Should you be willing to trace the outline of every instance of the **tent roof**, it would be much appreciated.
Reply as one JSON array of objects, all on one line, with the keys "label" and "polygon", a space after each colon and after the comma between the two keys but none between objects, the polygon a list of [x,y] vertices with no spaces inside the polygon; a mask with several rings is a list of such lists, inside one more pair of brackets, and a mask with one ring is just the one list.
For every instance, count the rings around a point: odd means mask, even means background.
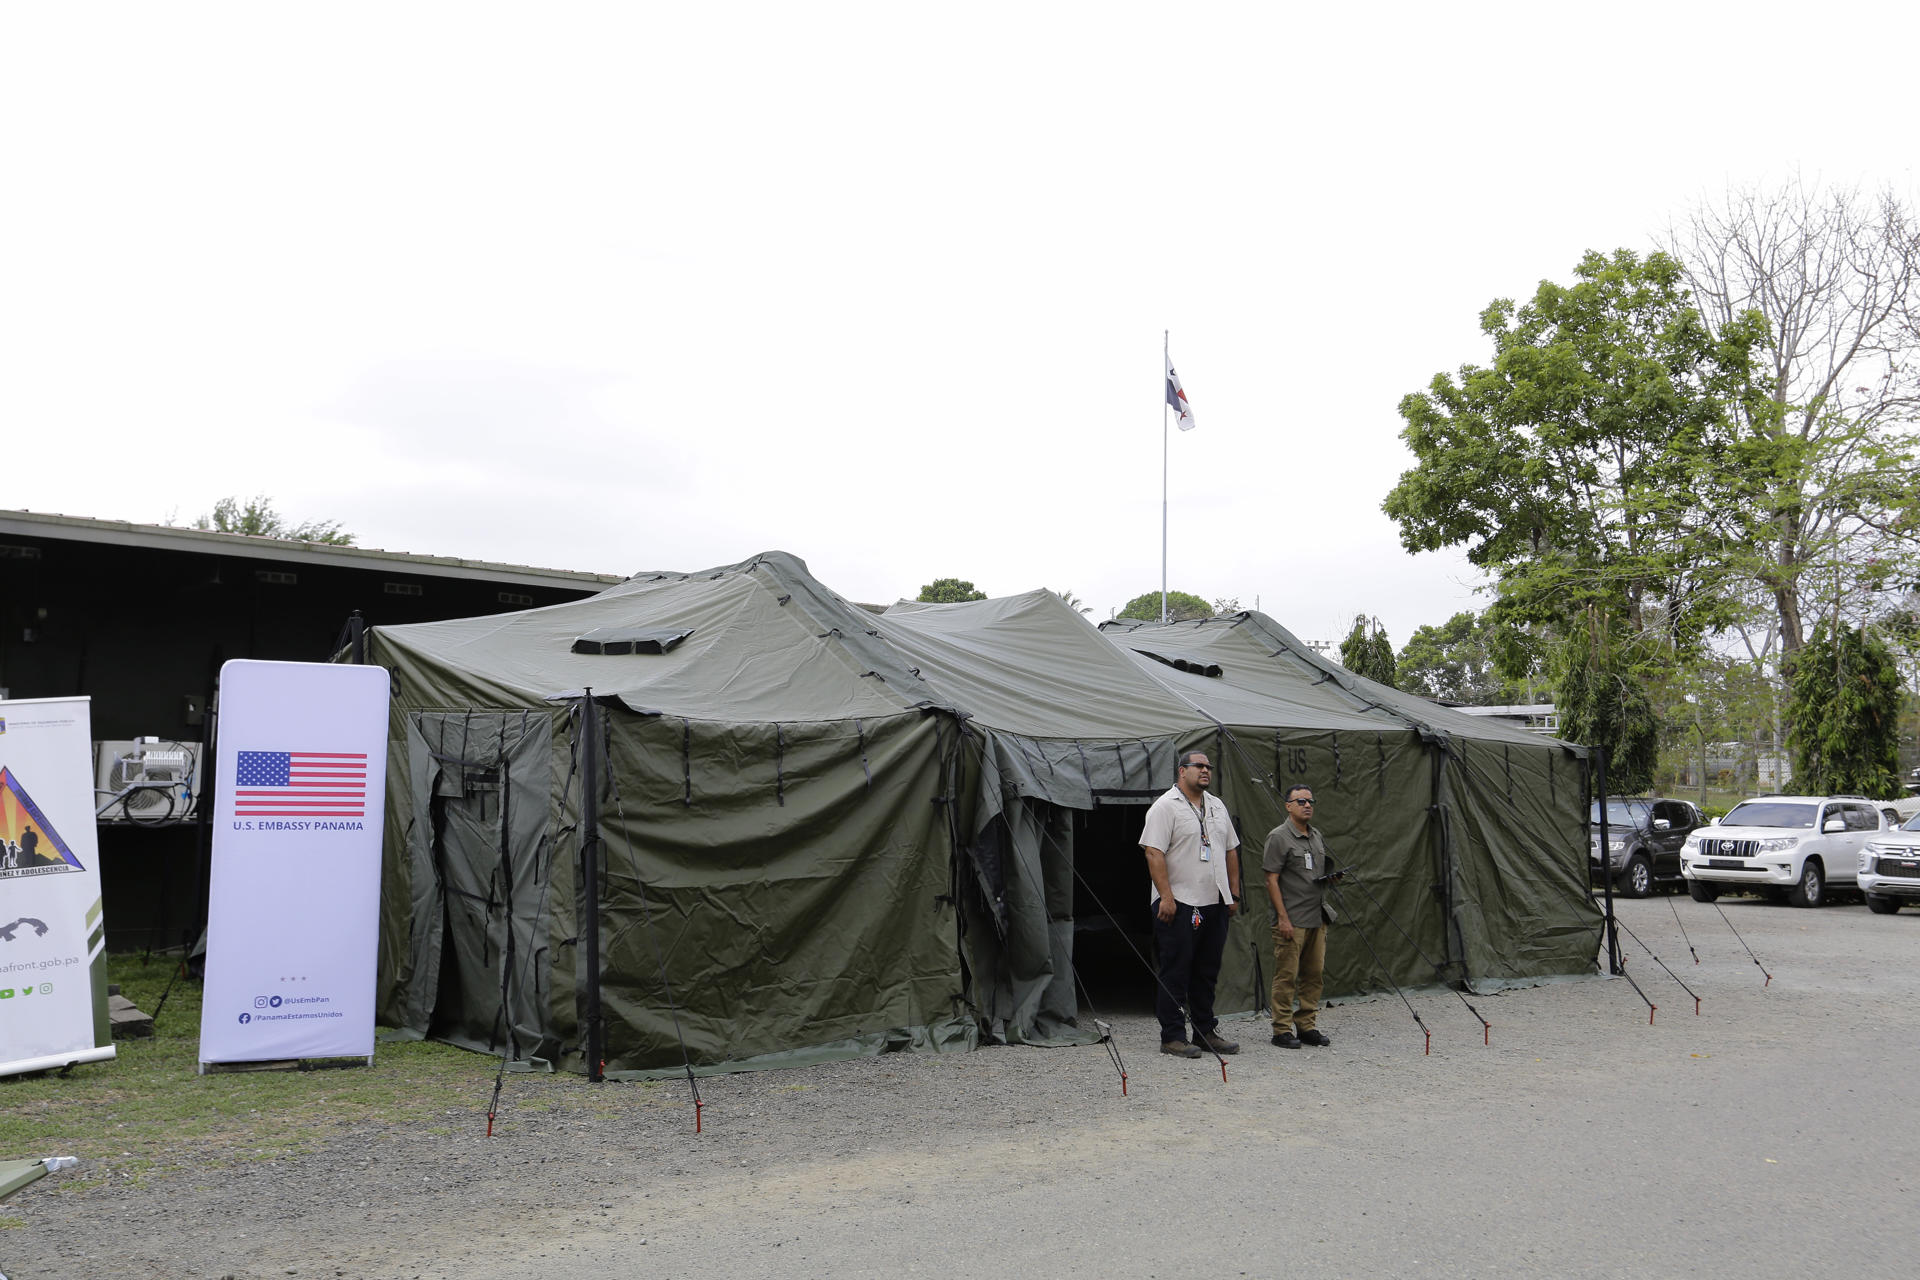
[{"label": "tent roof", "polygon": [[[929,703],[933,695],[873,632],[874,616],[833,595],[809,575],[803,562],[783,552],[771,552],[739,564],[696,573],[641,573],[588,599],[514,613],[376,629],[400,669],[415,663],[444,680],[450,676],[479,703],[511,707],[577,695],[583,689],[622,700],[630,709],[720,722],[824,721],[895,715]],[[575,653],[575,640],[602,630],[686,631],[686,638],[662,653]]]},{"label": "tent roof", "polygon": [[1323,657],[1267,615],[1253,611],[1175,623],[1116,621],[1101,624],[1101,632],[1111,641],[1133,653],[1143,668],[1214,718],[1228,724],[1275,724],[1326,730],[1414,730],[1433,737],[1451,736],[1534,746],[1556,743],[1584,755],[1584,749],[1489,718],[1472,716],[1356,675]]},{"label": "tent roof", "polygon": [[[932,707],[951,709],[979,726],[1032,739],[1117,741],[1191,736],[1217,723],[1333,730],[1393,730],[1542,745],[1542,737],[1502,723],[1470,716],[1360,678],[1321,657],[1263,613],[1243,613],[1195,622],[1090,624],[1049,590],[958,604],[898,603],[878,617],[829,591],[791,554],[772,550],[741,563],[693,573],[642,572],[588,599],[513,613],[376,629],[382,660],[462,705],[520,706],[576,696],[586,687],[640,712],[726,722],[806,722],[889,716]],[[641,633],[658,652],[581,652],[606,647]]]},{"label": "tent roof", "polygon": [[981,725],[1033,738],[1119,740],[1188,734],[1208,724],[1189,701],[1142,671],[1054,592],[1042,589],[1015,596],[953,604],[897,603],[877,620],[881,635],[941,693],[941,701],[966,711]]}]

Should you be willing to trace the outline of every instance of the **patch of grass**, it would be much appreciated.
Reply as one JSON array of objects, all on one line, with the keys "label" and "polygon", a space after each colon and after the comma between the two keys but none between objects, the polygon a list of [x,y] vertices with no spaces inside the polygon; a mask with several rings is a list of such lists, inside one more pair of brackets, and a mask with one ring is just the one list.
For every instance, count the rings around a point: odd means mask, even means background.
[{"label": "patch of grass", "polygon": [[[201,991],[199,981],[181,977],[158,1015],[154,1038],[117,1040],[115,1059],[37,1075],[0,1077],[0,1155],[34,1158],[55,1154],[79,1156],[88,1161],[86,1178],[62,1179],[62,1189],[78,1189],[120,1180],[137,1183],[196,1166],[274,1159],[305,1151],[352,1126],[369,1122],[417,1127],[456,1111],[464,1117],[486,1106],[498,1060],[454,1047],[424,1042],[382,1042],[371,1065],[322,1070],[197,1074]],[[110,977],[142,1011],[155,1012],[177,962],[158,956],[144,966],[137,955],[109,957]]]}]

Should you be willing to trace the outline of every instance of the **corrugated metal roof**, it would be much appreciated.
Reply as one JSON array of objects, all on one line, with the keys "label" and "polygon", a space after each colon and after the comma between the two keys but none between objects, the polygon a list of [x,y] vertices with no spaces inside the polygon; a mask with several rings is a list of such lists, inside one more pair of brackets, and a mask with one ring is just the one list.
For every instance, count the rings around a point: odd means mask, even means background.
[{"label": "corrugated metal roof", "polygon": [[624,580],[625,575],[534,567],[359,547],[297,541],[162,525],[156,525],[20,510],[0,510],[0,536],[23,536],[86,543],[136,547],[367,570],[382,569],[401,570],[410,575],[455,578],[520,585],[576,588],[610,585]]}]

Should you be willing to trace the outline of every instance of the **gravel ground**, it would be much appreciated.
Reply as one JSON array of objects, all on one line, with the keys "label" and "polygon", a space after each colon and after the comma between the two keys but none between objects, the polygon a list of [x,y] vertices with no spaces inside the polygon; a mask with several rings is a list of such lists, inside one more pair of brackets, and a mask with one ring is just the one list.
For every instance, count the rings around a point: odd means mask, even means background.
[{"label": "gravel ground", "polygon": [[1433,1035],[1430,1055],[1405,1005],[1391,997],[1344,1004],[1323,1015],[1333,1048],[1272,1049],[1263,1018],[1227,1024],[1246,1047],[1228,1066],[1162,1057],[1145,1004],[1115,1019],[1130,1075],[1128,1098],[1102,1049],[997,1048],[945,1058],[904,1056],[703,1080],[705,1133],[695,1136],[684,1083],[590,1085],[578,1078],[510,1077],[496,1138],[484,1138],[484,1100],[425,1131],[365,1127],[310,1154],[62,1195],[57,1173],[13,1197],[3,1211],[27,1225],[0,1234],[0,1268],[10,1277],[549,1277],[562,1270],[751,1276],[1235,1275],[1640,1276],[1907,1276],[1920,1149],[1906,1088],[1920,1028],[1920,911],[1876,918],[1857,904],[1807,911],[1735,899],[1724,910],[1774,976],[1770,987],[1714,908],[1684,899],[1621,903],[1621,918],[1703,999],[1701,1009],[1629,939],[1630,971],[1659,1008],[1654,1020],[1628,982],[1595,978],[1471,998],[1493,1025],[1489,1045],[1459,998],[1437,991],[1411,997]]}]

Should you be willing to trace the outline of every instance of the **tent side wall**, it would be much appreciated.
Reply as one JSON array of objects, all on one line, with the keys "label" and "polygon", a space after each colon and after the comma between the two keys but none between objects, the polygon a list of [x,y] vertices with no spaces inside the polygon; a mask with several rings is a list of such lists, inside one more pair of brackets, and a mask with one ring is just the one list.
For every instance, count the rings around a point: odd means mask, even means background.
[{"label": "tent side wall", "polygon": [[[1216,1005],[1223,1013],[1265,1009],[1269,1004],[1275,915],[1267,893],[1262,862],[1266,836],[1285,819],[1283,799],[1287,787],[1300,783],[1311,787],[1318,803],[1316,816],[1334,865],[1355,869],[1359,881],[1327,896],[1341,917],[1328,936],[1327,995],[1336,996],[1385,989],[1381,968],[1395,984],[1426,985],[1437,977],[1399,930],[1406,929],[1421,950],[1438,960],[1445,955],[1445,937],[1432,886],[1429,801],[1432,786],[1429,747],[1408,731],[1311,732],[1242,725],[1192,744],[1223,764],[1218,792],[1227,802],[1241,840],[1244,905],[1231,930]],[[1377,961],[1362,935],[1381,951]]]},{"label": "tent side wall", "polygon": [[[1283,808],[1273,771],[1272,728],[1241,726],[1231,729],[1217,729],[1182,746],[1181,751],[1206,751],[1214,764],[1215,792],[1227,806],[1240,840],[1241,909],[1231,922],[1216,993],[1215,1010],[1224,1015],[1266,1009],[1273,970],[1271,937],[1275,918],[1265,887],[1262,857],[1266,835],[1283,819]],[[1170,769],[1166,785],[1172,785],[1173,773]]]},{"label": "tent side wall", "polygon": [[1317,818],[1334,864],[1355,869],[1355,881],[1327,894],[1341,918],[1329,933],[1326,990],[1331,997],[1465,980],[1492,984],[1587,972],[1591,967],[1598,921],[1584,890],[1583,762],[1560,743],[1432,742],[1411,731],[1305,732],[1241,726],[1227,732],[1224,750],[1216,734],[1182,748],[1209,750],[1219,765],[1220,787],[1241,835],[1244,906],[1231,929],[1216,1005],[1223,1013],[1262,1009],[1268,1005],[1274,914],[1266,892],[1260,857],[1266,836],[1283,819],[1282,798],[1287,787],[1302,782],[1315,790]]},{"label": "tent side wall", "polygon": [[[917,712],[860,722],[719,724],[615,711],[607,712],[608,783],[602,794],[601,943],[608,1074],[624,1076],[791,1065],[900,1049],[971,1049],[975,1030],[962,998],[952,853],[942,798],[943,754],[953,732],[942,716]],[[564,1061],[582,1068],[575,1044]]]},{"label": "tent side wall", "polygon": [[1444,800],[1457,877],[1457,904],[1468,975],[1476,985],[1495,985],[1592,971],[1599,944],[1600,913],[1587,894],[1586,763],[1559,744],[1543,742],[1539,747],[1455,739],[1444,772]]}]

